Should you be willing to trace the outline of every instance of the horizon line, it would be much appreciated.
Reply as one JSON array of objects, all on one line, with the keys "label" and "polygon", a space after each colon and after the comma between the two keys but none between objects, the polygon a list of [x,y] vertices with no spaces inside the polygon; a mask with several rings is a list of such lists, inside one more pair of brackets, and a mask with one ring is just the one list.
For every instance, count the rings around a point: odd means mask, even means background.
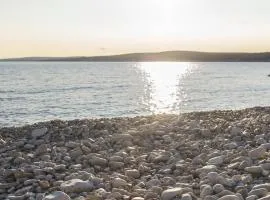
[{"label": "horizon line", "polygon": [[85,55],[79,56],[81,55],[67,56],[27,56],[19,57],[21,56],[16,57],[12,57],[0,58],[0,60],[6,60],[19,59],[46,58],[88,58],[103,57],[122,56],[127,55],[146,54],[150,54],[169,53],[177,52],[188,53],[200,53],[223,54],[261,54],[270,53],[270,51],[262,51],[254,52],[236,51],[231,51],[233,52],[227,51],[223,51],[225,52],[219,51],[210,51],[184,50],[165,50],[163,51],[155,51],[137,52],[122,53],[116,54],[112,54],[94,55],[93,56],[89,55],[90,56]]}]

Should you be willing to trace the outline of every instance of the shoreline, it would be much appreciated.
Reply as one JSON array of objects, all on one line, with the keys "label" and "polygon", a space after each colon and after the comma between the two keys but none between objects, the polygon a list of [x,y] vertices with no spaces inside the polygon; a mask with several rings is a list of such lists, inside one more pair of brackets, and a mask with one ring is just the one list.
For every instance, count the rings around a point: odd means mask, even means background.
[{"label": "shoreline", "polygon": [[197,115],[201,116],[202,115],[207,115],[211,113],[219,113],[224,114],[234,112],[240,113],[248,111],[257,111],[261,110],[270,112],[270,106],[256,106],[252,107],[242,108],[233,109],[213,110],[197,111],[193,111],[176,114],[174,113],[156,113],[145,115],[128,116],[112,117],[92,117],[86,118],[88,117],[82,118],[77,118],[65,120],[66,119],[55,119],[42,121],[38,121],[36,122],[17,125],[14,125],[0,126],[0,130],[3,129],[15,129],[19,128],[36,126],[40,126],[56,122],[72,123],[74,122],[85,121],[89,121],[110,120],[121,120],[128,119],[130,120],[140,118],[149,118],[157,116],[164,116],[162,117],[171,116],[175,116],[181,117],[179,116]]},{"label": "shoreline", "polygon": [[135,200],[152,199],[170,200],[175,199],[191,200],[198,199],[215,200],[266,199],[270,198],[270,186],[269,182],[270,172],[270,107],[256,107],[237,110],[221,110],[185,113],[178,115],[164,114],[145,116],[73,120],[69,121],[55,120],[17,127],[4,127],[0,129],[0,199],[29,199],[44,200],[60,198],[81,200],[86,199],[131,199]]}]

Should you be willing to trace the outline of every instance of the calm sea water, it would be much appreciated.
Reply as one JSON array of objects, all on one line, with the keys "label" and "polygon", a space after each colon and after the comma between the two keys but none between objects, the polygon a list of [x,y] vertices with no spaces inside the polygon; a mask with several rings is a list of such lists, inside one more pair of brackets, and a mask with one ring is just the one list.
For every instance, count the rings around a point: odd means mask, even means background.
[{"label": "calm sea water", "polygon": [[1,62],[0,67],[0,126],[23,125],[29,123],[54,119],[67,119],[101,117],[111,117],[145,115],[156,113],[174,113],[220,109],[237,109],[256,106],[268,106],[270,102],[270,77],[266,76],[270,73],[270,63],[207,63],[153,62],[100,63],[88,62]]}]

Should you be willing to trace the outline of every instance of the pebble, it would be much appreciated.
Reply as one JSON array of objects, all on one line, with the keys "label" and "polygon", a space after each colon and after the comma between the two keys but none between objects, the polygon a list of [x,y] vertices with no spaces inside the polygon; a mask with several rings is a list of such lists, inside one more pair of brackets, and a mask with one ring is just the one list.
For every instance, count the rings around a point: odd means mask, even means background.
[{"label": "pebble", "polygon": [[270,174],[270,161],[268,154],[270,149],[269,136],[270,108],[254,108],[235,111],[217,111],[171,115],[164,114],[130,118],[90,119],[67,121],[58,120],[19,127],[12,127],[0,128],[0,199],[27,200],[65,199],[84,200],[92,199],[137,200],[147,199],[216,200],[270,199],[270,185],[267,181]]}]

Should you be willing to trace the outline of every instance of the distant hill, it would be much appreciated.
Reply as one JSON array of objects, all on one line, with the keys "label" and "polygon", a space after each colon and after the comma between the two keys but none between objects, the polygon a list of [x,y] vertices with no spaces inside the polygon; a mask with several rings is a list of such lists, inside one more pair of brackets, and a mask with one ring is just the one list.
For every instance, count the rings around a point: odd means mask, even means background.
[{"label": "distant hill", "polygon": [[4,59],[0,60],[1,61],[83,61],[104,62],[114,62],[137,61],[182,61],[205,62],[270,62],[270,52],[256,53],[231,53],[209,52],[182,51],[164,51],[166,52],[146,53],[135,53],[116,55],[104,56],[82,57],[32,57],[16,58]]}]

